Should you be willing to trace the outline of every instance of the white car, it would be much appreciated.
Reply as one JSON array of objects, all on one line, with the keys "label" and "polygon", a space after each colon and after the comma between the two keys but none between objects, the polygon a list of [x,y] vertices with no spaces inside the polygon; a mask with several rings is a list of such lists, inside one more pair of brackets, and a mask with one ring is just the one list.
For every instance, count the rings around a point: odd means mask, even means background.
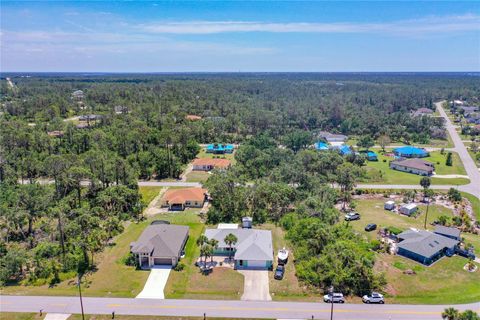
[{"label": "white car", "polygon": [[370,295],[365,295],[361,298],[363,302],[368,304],[373,303],[378,303],[383,304],[385,303],[383,295],[379,293],[375,292],[374,292]]},{"label": "white car", "polygon": [[331,303],[333,300],[333,303],[344,303],[345,301],[344,297],[342,293],[333,293],[333,296],[332,294],[328,294],[324,295],[324,302],[329,303]]},{"label": "white car", "polygon": [[360,218],[360,214],[356,212],[350,212],[346,214],[344,218],[345,218],[346,221],[359,220]]}]

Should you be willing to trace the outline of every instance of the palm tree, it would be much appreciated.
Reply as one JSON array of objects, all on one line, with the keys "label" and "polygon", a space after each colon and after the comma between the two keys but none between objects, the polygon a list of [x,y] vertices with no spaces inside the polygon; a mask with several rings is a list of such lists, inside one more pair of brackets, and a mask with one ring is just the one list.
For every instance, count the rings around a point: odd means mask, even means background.
[{"label": "palm tree", "polygon": [[215,251],[218,247],[218,245],[219,241],[215,239],[211,239],[209,242],[209,243],[212,248],[211,262],[213,263],[213,257],[214,253],[213,255],[214,249]]},{"label": "palm tree", "polygon": [[235,245],[236,244],[238,240],[236,236],[234,234],[230,233],[224,238],[224,242],[228,245],[230,250],[229,251],[229,260],[231,260],[232,250],[233,245]]},{"label": "palm tree", "polygon": [[442,316],[442,319],[447,320],[457,320],[459,317],[459,311],[454,308],[450,307],[445,309],[441,316]]},{"label": "palm tree", "polygon": [[[204,234],[200,235],[196,242],[197,244],[200,248],[200,261],[201,261],[203,256],[204,256],[205,251],[204,248],[204,244],[208,242],[208,238],[204,235],[202,235]],[[206,258],[205,259],[206,261]]]}]

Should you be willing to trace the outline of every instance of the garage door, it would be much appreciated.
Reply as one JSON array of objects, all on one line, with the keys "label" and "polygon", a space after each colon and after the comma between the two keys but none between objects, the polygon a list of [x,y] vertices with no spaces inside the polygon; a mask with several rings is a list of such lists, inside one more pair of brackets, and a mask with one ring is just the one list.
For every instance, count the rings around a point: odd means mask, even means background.
[{"label": "garage door", "polygon": [[248,260],[247,267],[250,268],[266,268],[266,261],[262,260]]},{"label": "garage door", "polygon": [[172,263],[172,259],[170,258],[154,258],[154,265],[171,265]]}]

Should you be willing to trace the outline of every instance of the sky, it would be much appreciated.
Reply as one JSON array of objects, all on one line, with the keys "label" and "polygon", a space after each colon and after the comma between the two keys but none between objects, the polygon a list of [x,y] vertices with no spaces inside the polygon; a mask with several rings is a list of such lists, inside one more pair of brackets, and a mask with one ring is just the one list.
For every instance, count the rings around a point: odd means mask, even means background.
[{"label": "sky", "polygon": [[0,71],[5,72],[349,72],[446,71],[480,71],[480,1],[319,1],[170,1],[0,1]]}]

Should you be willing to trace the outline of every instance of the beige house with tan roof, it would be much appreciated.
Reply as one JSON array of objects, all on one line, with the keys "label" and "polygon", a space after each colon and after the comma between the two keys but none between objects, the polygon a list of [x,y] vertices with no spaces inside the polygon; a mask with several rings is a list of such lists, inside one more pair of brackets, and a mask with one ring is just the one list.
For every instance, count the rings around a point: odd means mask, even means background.
[{"label": "beige house with tan roof", "polygon": [[164,195],[161,201],[161,207],[167,207],[173,211],[183,211],[186,207],[198,208],[202,208],[207,198],[207,190],[202,188],[184,188],[180,189],[169,189]]}]

